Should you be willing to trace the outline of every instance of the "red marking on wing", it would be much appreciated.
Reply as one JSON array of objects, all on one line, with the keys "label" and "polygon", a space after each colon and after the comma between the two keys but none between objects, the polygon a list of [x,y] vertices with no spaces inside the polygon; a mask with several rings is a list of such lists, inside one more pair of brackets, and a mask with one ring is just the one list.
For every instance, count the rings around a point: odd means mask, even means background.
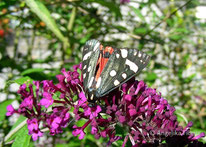
[{"label": "red marking on wing", "polygon": [[103,57],[104,54],[108,52],[110,55],[113,53],[114,49],[113,48],[108,46],[104,49],[103,48],[102,44],[100,47],[100,51],[101,49],[103,51],[103,55],[101,53],[99,58],[97,64],[97,66],[99,66],[97,70],[96,77],[95,76],[95,81],[97,81],[101,74],[101,73],[103,70],[109,59],[110,58],[105,58]]}]

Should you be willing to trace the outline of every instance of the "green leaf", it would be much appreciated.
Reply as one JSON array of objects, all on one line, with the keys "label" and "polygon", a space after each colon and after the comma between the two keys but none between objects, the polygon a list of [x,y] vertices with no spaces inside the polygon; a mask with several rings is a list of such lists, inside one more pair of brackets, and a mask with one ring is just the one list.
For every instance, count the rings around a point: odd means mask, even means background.
[{"label": "green leaf", "polygon": [[196,73],[193,74],[185,78],[184,81],[186,83],[190,83],[196,75]]},{"label": "green leaf", "polygon": [[25,84],[23,83],[31,84],[33,80],[29,77],[25,76],[27,77],[22,77],[18,79],[14,80],[10,80],[6,82],[6,84],[4,88],[5,90],[9,89],[9,86],[14,83],[16,83],[20,85]]},{"label": "green leaf", "polygon": [[189,33],[189,30],[185,28],[177,28],[173,31],[180,33]]},{"label": "green leaf", "polygon": [[27,118],[21,115],[20,115],[18,119],[14,125],[12,126],[11,130],[15,129],[17,126],[27,119]]},{"label": "green leaf", "polygon": [[0,121],[3,121],[5,119],[7,110],[7,108],[6,110],[7,106],[13,102],[13,100],[7,100],[0,103],[1,114],[0,112]]},{"label": "green leaf", "polygon": [[16,122],[12,127],[9,133],[5,138],[6,139],[5,142],[8,142],[12,140],[17,136],[19,131],[24,127],[26,126],[26,120],[25,122],[26,118],[24,116],[20,115],[20,116]]},{"label": "green leaf", "polygon": [[28,69],[22,72],[21,74],[22,76],[33,73],[39,72],[43,73],[44,69],[40,68],[30,68],[32,69]]},{"label": "green leaf", "polygon": [[97,0],[99,1],[95,0],[85,0],[85,2],[95,2],[100,4],[101,5],[106,7],[117,16],[115,17],[117,18],[119,18],[117,17],[122,18],[122,16],[119,6],[114,4],[115,3],[103,0]]},{"label": "green leaf", "polygon": [[[192,127],[191,130],[191,132],[195,133],[195,135],[198,135],[203,132],[206,134],[206,131],[201,129]],[[204,143],[206,143],[206,137],[204,137],[198,140]]]},{"label": "green leaf", "polygon": [[175,35],[177,34],[169,36],[169,38],[176,41],[181,39],[182,37],[182,35]]},{"label": "green leaf", "polygon": [[143,35],[147,33],[147,29],[143,27],[139,27],[141,28],[135,28],[134,33],[137,34],[142,34]]},{"label": "green leaf", "polygon": [[115,125],[116,135],[118,136],[122,136],[123,138],[124,134],[126,134],[125,131],[126,131],[125,128],[124,128],[119,125]]},{"label": "green leaf", "polygon": [[12,143],[12,147],[28,147],[30,142],[31,137],[32,136],[28,135],[28,131],[27,126],[24,126],[17,134],[17,135],[13,144]]},{"label": "green leaf", "polygon": [[22,77],[18,79],[14,80],[14,82],[20,85],[24,84],[25,83],[30,83],[28,84],[32,83],[33,80],[29,77],[27,75],[26,77]]},{"label": "green leaf", "polygon": [[112,26],[116,28],[120,31],[127,31],[127,28],[124,27],[120,25],[114,25]]},{"label": "green leaf", "polygon": [[181,112],[177,112],[174,114],[176,114],[178,122],[185,122],[187,125],[188,121],[187,119]]},{"label": "green leaf", "polygon": [[140,9],[134,8],[136,7],[131,6],[131,8],[139,18],[143,21],[145,21],[145,18],[141,13]]},{"label": "green leaf", "polygon": [[31,11],[33,11],[47,26],[64,44],[66,47],[66,48],[70,46],[68,42],[67,38],[65,38],[58,28],[58,27],[54,20],[51,16],[49,11],[48,10],[42,2],[38,0],[25,0],[26,3],[29,8],[30,6]]},{"label": "green leaf", "polygon": [[67,143],[69,144],[62,144],[65,146],[63,146],[59,144],[58,143],[57,147],[64,147],[66,146],[70,147],[68,146],[73,147],[77,147],[81,146],[81,144],[82,140],[79,140],[78,137],[74,137],[76,138],[71,140]]},{"label": "green leaf", "polygon": [[156,73],[152,72],[149,73],[148,72],[145,80],[150,82],[154,82],[158,77]]},{"label": "green leaf", "polygon": [[24,76],[28,76],[34,80],[41,80],[48,79],[47,75],[44,73],[44,69],[40,68],[30,68],[32,69],[28,69],[22,72],[21,75]]},{"label": "green leaf", "polygon": [[160,63],[155,63],[154,68],[157,69],[168,70],[168,67]]}]

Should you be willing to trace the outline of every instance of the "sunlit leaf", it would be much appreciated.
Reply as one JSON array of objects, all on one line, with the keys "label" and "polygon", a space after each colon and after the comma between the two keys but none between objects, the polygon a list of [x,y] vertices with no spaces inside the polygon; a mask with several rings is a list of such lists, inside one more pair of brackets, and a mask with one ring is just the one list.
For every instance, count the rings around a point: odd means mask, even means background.
[{"label": "sunlit leaf", "polygon": [[60,31],[57,25],[54,20],[51,16],[50,13],[43,3],[39,0],[25,0],[26,4],[30,7],[31,11],[33,11],[47,26],[62,42],[69,47],[68,40],[63,35]]},{"label": "sunlit leaf", "polygon": [[22,72],[21,74],[22,76],[32,73],[43,72],[45,70],[41,68],[30,68],[32,69],[28,69]]},{"label": "sunlit leaf", "polygon": [[137,34],[143,34],[147,33],[147,29],[142,27],[138,27],[140,28],[135,28],[134,33]]},{"label": "sunlit leaf", "polygon": [[148,72],[145,80],[147,81],[154,82],[157,78],[157,74],[153,72],[149,72],[149,74]]},{"label": "sunlit leaf", "polygon": [[[9,133],[10,135],[10,133],[12,134],[7,138],[6,142],[8,142],[12,140],[17,136],[19,131],[22,131],[20,130],[26,126],[26,121],[25,123],[26,118],[24,116],[20,115],[18,119],[14,125],[12,127]],[[14,132],[12,133],[10,132]]]},{"label": "sunlit leaf", "polygon": [[12,100],[7,100],[0,103],[0,105],[1,112],[0,113],[0,121],[4,120],[6,116],[7,109],[6,109],[8,105],[12,103],[14,101]]},{"label": "sunlit leaf", "polygon": [[141,10],[132,6],[131,7],[131,8],[139,18],[143,21],[145,21],[145,17],[142,15]]},{"label": "sunlit leaf", "polygon": [[32,136],[28,135],[28,131],[27,126],[24,126],[17,134],[17,135],[13,144],[12,143],[12,147],[28,147],[30,142],[31,137]]},{"label": "sunlit leaf", "polygon": [[40,68],[30,68],[32,69],[28,69],[22,72],[21,75],[24,76],[28,76],[34,80],[43,80],[48,78],[46,74],[44,73],[44,69]]},{"label": "sunlit leaf", "polygon": [[85,2],[92,2],[99,3],[101,5],[106,7],[110,9],[110,11],[114,12],[114,13],[117,19],[118,18],[122,18],[122,15],[119,7],[117,6],[119,5],[116,5],[112,2],[107,1],[103,0],[97,0],[99,1],[93,0],[85,0]]},{"label": "sunlit leaf", "polygon": [[23,77],[22,77],[18,79],[14,80],[14,82],[20,85],[25,84],[23,83],[28,83],[28,84],[32,83],[33,80],[29,77],[27,76]]}]

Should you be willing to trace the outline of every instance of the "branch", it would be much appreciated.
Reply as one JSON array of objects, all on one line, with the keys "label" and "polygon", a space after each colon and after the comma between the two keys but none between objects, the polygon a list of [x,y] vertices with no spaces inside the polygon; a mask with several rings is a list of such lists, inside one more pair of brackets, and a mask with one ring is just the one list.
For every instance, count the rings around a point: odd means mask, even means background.
[{"label": "branch", "polygon": [[155,25],[155,26],[144,35],[143,35],[142,39],[143,38],[147,35],[149,34],[155,29],[162,23],[166,21],[166,20],[172,16],[178,11],[184,7],[192,1],[193,0],[190,0],[188,1],[177,9],[171,13],[161,21]]}]

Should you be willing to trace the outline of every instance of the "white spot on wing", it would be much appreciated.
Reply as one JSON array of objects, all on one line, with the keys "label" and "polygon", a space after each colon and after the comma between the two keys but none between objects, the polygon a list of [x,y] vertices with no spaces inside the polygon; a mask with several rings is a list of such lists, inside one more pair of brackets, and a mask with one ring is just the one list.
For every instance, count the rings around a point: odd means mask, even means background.
[{"label": "white spot on wing", "polygon": [[121,83],[117,80],[115,80],[114,83],[115,86],[119,85]]},{"label": "white spot on wing", "polygon": [[100,88],[99,87],[101,83],[101,77],[99,77],[97,81],[96,88]]},{"label": "white spot on wing", "polygon": [[121,51],[121,55],[124,59],[125,57],[126,59],[128,52],[126,49],[120,49]]},{"label": "white spot on wing", "polygon": [[86,76],[86,73],[84,73],[83,76],[84,80]]},{"label": "white spot on wing", "polygon": [[91,68],[91,66],[88,67],[88,72],[90,72]]},{"label": "white spot on wing", "polygon": [[116,75],[116,71],[114,70],[113,70],[110,72],[110,76],[114,77]]},{"label": "white spot on wing", "polygon": [[100,42],[96,43],[96,44],[93,49],[93,51],[96,51],[98,48],[100,44]]},{"label": "white spot on wing", "polygon": [[92,77],[90,81],[89,82],[88,88],[89,87],[91,87],[94,79],[94,77]]},{"label": "white spot on wing", "polygon": [[135,49],[134,51],[134,56],[136,56],[137,55],[137,51]]},{"label": "white spot on wing", "polygon": [[149,56],[147,56],[146,59],[149,59]]},{"label": "white spot on wing", "polygon": [[133,62],[127,59],[126,60],[125,64],[129,66],[130,68],[130,70],[134,71],[136,73],[138,70],[138,66]]},{"label": "white spot on wing", "polygon": [[88,53],[84,55],[83,59],[84,60],[82,61],[87,60],[88,57],[91,56],[92,51],[88,52]]},{"label": "white spot on wing", "polygon": [[141,57],[142,55],[140,51],[139,50],[138,57]]},{"label": "white spot on wing", "polygon": [[118,57],[120,56],[117,52],[116,57],[116,58],[120,58]]},{"label": "white spot on wing", "polygon": [[145,52],[144,54],[143,52],[143,58],[147,57],[146,56]]},{"label": "white spot on wing", "polygon": [[122,76],[125,80],[127,76],[126,73],[123,73]]},{"label": "white spot on wing", "polygon": [[83,70],[85,70],[87,66],[88,65],[84,65]]},{"label": "white spot on wing", "polygon": [[91,41],[87,44],[92,45],[92,41]]}]

